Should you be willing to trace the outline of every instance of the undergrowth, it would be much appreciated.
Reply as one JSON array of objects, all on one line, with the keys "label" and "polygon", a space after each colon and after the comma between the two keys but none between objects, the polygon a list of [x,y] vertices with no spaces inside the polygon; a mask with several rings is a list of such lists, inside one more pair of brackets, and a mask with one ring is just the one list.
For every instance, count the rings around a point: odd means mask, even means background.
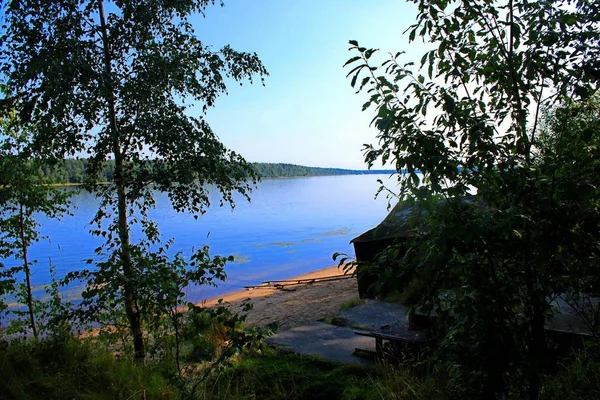
[{"label": "undergrowth", "polygon": [[[240,353],[224,366],[215,369],[194,393],[193,399],[201,400],[250,399],[273,400],[283,399],[296,400],[310,399],[345,400],[403,400],[413,399],[436,400],[460,398],[457,393],[447,392],[444,378],[438,375],[418,376],[410,366],[366,368],[359,366],[344,366],[313,358],[287,353],[280,353],[270,347],[259,353]],[[173,379],[173,366],[166,360],[147,361],[143,364],[136,363],[127,357],[119,358],[102,345],[85,340],[70,338],[51,338],[40,341],[28,340],[0,343],[0,399],[173,399],[190,398],[178,391]],[[572,361],[564,365],[558,373],[545,378],[541,400],[580,400],[600,397],[600,360],[598,351],[589,347],[572,357]],[[202,369],[191,369],[189,374],[202,374]]]},{"label": "undergrowth", "polygon": [[571,400],[600,399],[600,344],[591,342],[583,350],[576,354],[573,361],[567,365],[563,365],[560,371],[555,375],[546,377],[546,381],[541,392],[541,400]]},{"label": "undergrowth", "polygon": [[271,351],[261,357],[247,357],[240,360],[238,364],[220,371],[209,379],[203,386],[202,399],[210,400],[241,399],[262,399],[266,400],[287,399],[343,400],[408,399],[443,399],[444,395],[433,380],[416,378],[408,372],[393,371],[389,369],[380,369],[338,365],[325,361],[293,354],[281,354]]},{"label": "undergrowth", "polygon": [[0,345],[0,399],[42,399],[46,400],[57,399],[174,399],[180,397],[163,376],[155,371],[150,363],[144,365],[138,364],[126,358],[117,359],[107,349],[84,340],[69,338],[50,338],[41,341],[29,340],[14,341],[9,343],[5,342]]}]

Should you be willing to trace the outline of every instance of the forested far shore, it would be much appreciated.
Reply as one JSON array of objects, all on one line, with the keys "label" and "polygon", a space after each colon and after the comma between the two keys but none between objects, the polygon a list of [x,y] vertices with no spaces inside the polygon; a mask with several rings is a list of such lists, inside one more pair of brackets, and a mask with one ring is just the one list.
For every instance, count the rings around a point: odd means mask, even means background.
[{"label": "forested far shore", "polygon": [[260,176],[264,178],[302,177],[319,176],[344,175],[377,174],[392,174],[396,172],[395,170],[356,170],[336,168],[313,167],[282,163],[251,163],[252,166],[258,174]]},{"label": "forested far shore", "polygon": [[[285,163],[250,163],[259,176],[263,178],[277,178],[300,177],[324,176],[341,175],[378,174],[395,173],[395,170],[356,170],[336,168],[311,167]],[[55,165],[46,165],[41,168],[41,173],[50,183],[59,184],[75,184],[84,182],[89,159],[81,158],[83,159],[67,159],[62,161]],[[111,160],[106,163],[97,180],[100,182],[113,182],[114,162]]]}]

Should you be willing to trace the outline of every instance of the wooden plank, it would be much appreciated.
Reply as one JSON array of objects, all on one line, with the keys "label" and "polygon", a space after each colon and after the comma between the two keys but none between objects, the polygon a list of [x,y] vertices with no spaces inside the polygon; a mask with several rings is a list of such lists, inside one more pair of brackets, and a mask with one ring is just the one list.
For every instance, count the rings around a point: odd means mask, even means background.
[{"label": "wooden plank", "polygon": [[317,278],[298,279],[278,280],[273,280],[261,282],[264,284],[284,284],[309,282],[325,280],[336,279],[346,279],[355,277],[351,275],[341,274],[343,275],[336,275]]},{"label": "wooden plank", "polygon": [[337,275],[335,276],[325,277],[309,279],[296,280],[274,281],[267,281],[263,282],[259,285],[248,286],[244,286],[245,289],[249,289],[270,288],[282,289],[288,286],[295,286],[332,281],[348,279],[355,278],[351,275]]},{"label": "wooden plank", "polygon": [[431,340],[431,338],[425,335],[420,335],[419,333],[415,333],[415,336],[410,337],[384,333],[373,331],[366,331],[356,330],[353,332],[357,335],[371,337],[375,338],[377,340],[384,340],[404,342],[419,343],[426,342]]}]

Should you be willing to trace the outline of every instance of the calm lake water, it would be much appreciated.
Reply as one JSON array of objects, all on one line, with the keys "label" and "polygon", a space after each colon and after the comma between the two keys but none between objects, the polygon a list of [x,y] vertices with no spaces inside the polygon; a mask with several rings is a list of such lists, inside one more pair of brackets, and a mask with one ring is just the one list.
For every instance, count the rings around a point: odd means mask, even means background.
[{"label": "calm lake water", "polygon": [[[238,260],[225,268],[229,278],[216,288],[204,287],[188,288],[188,298],[193,301],[216,296],[267,280],[285,279],[333,265],[332,254],[338,251],[354,255],[349,240],[377,224],[387,215],[385,198],[373,199],[378,187],[377,179],[388,180],[388,175],[352,175],[285,179],[264,179],[254,191],[251,204],[239,197],[235,208],[212,206],[206,214],[195,221],[190,215],[173,212],[165,195],[157,194],[157,209],[150,214],[159,224],[164,239],[175,238],[172,253],[179,251],[190,254],[192,249],[206,244],[211,247],[211,255],[234,255]],[[88,193],[79,193],[73,199],[74,215],[65,217],[61,220],[41,220],[41,233],[49,238],[32,246],[29,257],[39,260],[33,271],[33,284],[40,295],[42,286],[50,281],[49,264],[55,265],[58,278],[71,271],[88,267],[84,260],[94,257],[94,249],[101,244],[102,240],[89,234],[90,222],[98,206],[97,198]],[[15,261],[5,260],[8,266]]]}]

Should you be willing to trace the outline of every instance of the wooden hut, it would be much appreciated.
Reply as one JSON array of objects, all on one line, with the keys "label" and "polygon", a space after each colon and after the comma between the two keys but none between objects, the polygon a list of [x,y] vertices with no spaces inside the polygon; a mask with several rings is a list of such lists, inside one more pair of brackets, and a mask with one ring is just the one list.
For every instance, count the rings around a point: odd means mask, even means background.
[{"label": "wooden hut", "polygon": [[374,298],[376,295],[374,288],[374,284],[378,281],[378,273],[371,263],[375,260],[378,254],[392,244],[403,244],[410,234],[410,230],[407,225],[408,220],[414,208],[406,203],[398,203],[380,224],[351,240],[354,248],[357,264],[357,275],[359,294],[360,298]]},{"label": "wooden hut", "polygon": [[[360,298],[375,298],[377,294],[383,295],[387,293],[376,292],[375,287],[380,275],[372,262],[376,259],[378,254],[391,245],[397,245],[401,248],[411,234],[411,230],[408,224],[410,216],[415,210],[415,206],[409,203],[398,203],[379,225],[350,240],[354,247],[357,264],[356,272]],[[556,342],[569,347],[579,340],[598,336],[600,332],[600,298],[582,294],[574,297],[578,300],[566,299],[561,296],[555,296],[550,303],[553,310],[553,316],[547,320],[545,329]],[[430,314],[417,313],[411,317],[411,324],[420,329],[430,329],[435,322],[435,317]],[[462,201],[473,202],[474,196],[467,196]],[[400,258],[403,253],[399,253]]]}]

